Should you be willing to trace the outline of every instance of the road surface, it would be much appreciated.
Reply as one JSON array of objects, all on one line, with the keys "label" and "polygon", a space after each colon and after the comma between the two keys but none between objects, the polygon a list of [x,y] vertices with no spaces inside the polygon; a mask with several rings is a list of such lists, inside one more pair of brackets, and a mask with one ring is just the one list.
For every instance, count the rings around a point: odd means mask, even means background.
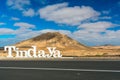
[{"label": "road surface", "polygon": [[120,80],[120,61],[0,61],[0,80]]}]

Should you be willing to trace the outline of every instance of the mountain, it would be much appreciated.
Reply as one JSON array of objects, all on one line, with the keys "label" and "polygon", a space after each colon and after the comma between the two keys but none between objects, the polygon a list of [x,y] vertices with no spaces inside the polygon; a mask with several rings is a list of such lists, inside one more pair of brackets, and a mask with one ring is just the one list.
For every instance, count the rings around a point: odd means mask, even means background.
[{"label": "mountain", "polygon": [[[49,33],[45,33],[40,35],[27,40],[25,40],[15,44],[13,45],[21,49],[22,50],[27,50],[31,48],[31,46],[36,46],[37,48],[37,50],[45,50],[46,53],[48,51],[46,47],[55,47],[59,50],[60,50],[62,55],[65,56],[69,57],[70,56],[74,57],[87,56],[98,56],[96,57],[101,56],[120,56],[120,47],[116,49],[115,47],[115,49],[112,47],[108,49],[109,48],[106,49],[105,47],[107,46],[103,47],[97,47],[99,46],[94,47],[90,47],[86,46],[71,38],[66,35],[62,34],[58,32],[47,32]],[[107,45],[108,48],[110,45]]]},{"label": "mountain", "polygon": [[62,55],[65,56],[115,56],[120,55],[120,49],[114,49],[98,48],[90,47],[86,46],[71,38],[66,35],[62,34],[58,32],[47,32],[49,33],[45,33],[30,39],[20,42],[14,45],[23,49],[27,49],[31,47],[32,46],[36,46],[38,50],[41,49],[45,50],[47,51],[46,47],[55,47],[59,50],[60,50]]},{"label": "mountain", "polygon": [[68,56],[79,56],[79,54],[77,54],[81,51],[79,50],[87,50],[90,48],[80,43],[75,40],[74,40],[66,35],[62,34],[58,32],[47,32],[49,33],[45,33],[30,39],[20,42],[14,45],[21,48],[26,49],[30,48],[32,46],[37,46],[38,49],[41,49],[46,50],[46,47],[55,47],[62,52],[63,55]]},{"label": "mountain", "polygon": [[81,49],[87,49],[88,47],[74,40],[66,35],[62,34],[58,32],[47,32],[49,33],[45,33],[36,37],[23,41],[16,44],[15,45],[19,47],[29,47],[33,45],[36,45],[38,47],[50,47],[48,46],[54,47],[63,48],[67,48],[72,49],[70,48]]}]

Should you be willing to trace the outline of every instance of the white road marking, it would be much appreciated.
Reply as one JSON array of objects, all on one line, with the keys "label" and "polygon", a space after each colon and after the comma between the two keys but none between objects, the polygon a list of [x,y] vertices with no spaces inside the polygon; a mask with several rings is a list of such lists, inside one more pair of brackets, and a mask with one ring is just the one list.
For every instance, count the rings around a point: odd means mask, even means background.
[{"label": "white road marking", "polygon": [[28,67],[30,68],[26,67],[0,67],[0,69],[5,69],[18,70],[43,70],[56,71],[77,71],[90,72],[109,72],[116,73],[120,73],[120,70],[104,70],[90,69],[72,69],[58,68],[32,68]]}]

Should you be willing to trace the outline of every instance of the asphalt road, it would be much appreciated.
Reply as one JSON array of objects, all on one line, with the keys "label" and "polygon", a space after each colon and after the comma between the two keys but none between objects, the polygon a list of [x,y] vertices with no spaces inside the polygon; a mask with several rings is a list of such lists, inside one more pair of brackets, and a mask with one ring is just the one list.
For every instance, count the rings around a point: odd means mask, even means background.
[{"label": "asphalt road", "polygon": [[120,61],[0,61],[0,80],[120,80]]}]

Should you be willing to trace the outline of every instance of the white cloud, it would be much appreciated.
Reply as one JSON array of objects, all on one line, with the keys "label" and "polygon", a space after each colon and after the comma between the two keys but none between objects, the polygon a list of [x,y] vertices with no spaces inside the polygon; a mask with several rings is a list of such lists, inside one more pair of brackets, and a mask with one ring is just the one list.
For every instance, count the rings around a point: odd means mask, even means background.
[{"label": "white cloud", "polygon": [[35,16],[35,11],[34,10],[30,8],[31,9],[25,10],[21,13],[23,13],[23,16],[27,16],[31,17]]},{"label": "white cloud", "polygon": [[97,32],[90,32],[86,30],[79,30],[74,32],[73,33],[74,39],[78,40],[78,41],[88,45],[93,45],[91,46],[96,45],[102,45],[107,44],[120,45],[120,41],[119,43],[120,37],[117,36],[120,35],[120,30],[116,31],[107,30],[106,29],[105,34],[101,34]]},{"label": "white cloud", "polygon": [[0,22],[0,26],[5,25],[7,24],[3,22]]},{"label": "white cloud", "polygon": [[17,21],[20,20],[19,18],[15,17],[11,17],[11,20]]},{"label": "white cloud", "polygon": [[82,28],[88,31],[97,32],[103,32],[108,28],[112,27],[116,24],[110,23],[112,22],[108,22],[102,21],[104,22],[100,22],[90,23],[85,23],[79,26],[79,28]]},{"label": "white cloud", "polygon": [[90,43],[95,44],[99,41],[101,40],[99,39],[98,41],[98,36],[100,39],[100,34],[95,32],[92,32],[92,33],[86,30],[80,30],[73,32],[74,38],[75,39],[82,43],[87,44],[92,44]]},{"label": "white cloud", "polygon": [[30,5],[30,1],[28,0],[7,0],[6,4],[13,9],[22,10],[24,10],[25,7],[29,5]]},{"label": "white cloud", "polygon": [[0,35],[10,34],[14,34],[14,30],[13,29],[5,28],[0,28]]},{"label": "white cloud", "polygon": [[21,13],[24,15],[22,16],[31,17],[35,16],[36,12],[35,13],[34,9],[30,8],[31,2],[30,4],[30,0],[7,0],[7,3],[6,1],[7,7],[8,5],[11,9],[15,9],[21,11]]},{"label": "white cloud", "polygon": [[68,3],[62,3],[60,4],[50,5],[39,10],[40,17],[45,19],[49,21],[53,21],[57,23],[65,24],[70,25],[78,25],[82,22],[89,19],[92,19],[100,15],[100,13],[96,11],[92,8],[88,6],[80,6],[82,7],[76,6],[72,7],[68,7]]},{"label": "white cloud", "polygon": [[18,22],[14,24],[14,26],[18,26],[23,29],[25,29],[28,28],[26,29],[31,28],[35,28],[35,25],[23,22]]},{"label": "white cloud", "polygon": [[15,30],[8,28],[0,28],[0,35],[15,35],[15,37],[9,38],[5,39],[7,38],[3,38],[3,40],[1,37],[0,42],[1,43],[2,43],[0,46],[11,45],[17,43],[15,42],[19,42],[26,39],[31,38],[35,36],[37,36],[37,34],[40,34],[39,31],[34,31],[30,28],[35,28],[35,25],[27,23],[21,22],[17,23],[15,23],[14,26],[18,26],[21,27]]},{"label": "white cloud", "polygon": [[[78,30],[74,32],[73,33],[73,38],[79,41],[80,42],[81,42],[88,45],[99,45],[110,44],[114,44],[115,45],[120,44],[119,40],[120,38],[118,38],[118,35],[120,35],[120,31],[116,31],[108,30],[106,29],[114,27],[116,24],[114,24],[110,22],[102,21],[98,21],[100,22],[89,23],[85,23],[79,26],[80,30]],[[104,33],[101,33],[102,32]]]}]

